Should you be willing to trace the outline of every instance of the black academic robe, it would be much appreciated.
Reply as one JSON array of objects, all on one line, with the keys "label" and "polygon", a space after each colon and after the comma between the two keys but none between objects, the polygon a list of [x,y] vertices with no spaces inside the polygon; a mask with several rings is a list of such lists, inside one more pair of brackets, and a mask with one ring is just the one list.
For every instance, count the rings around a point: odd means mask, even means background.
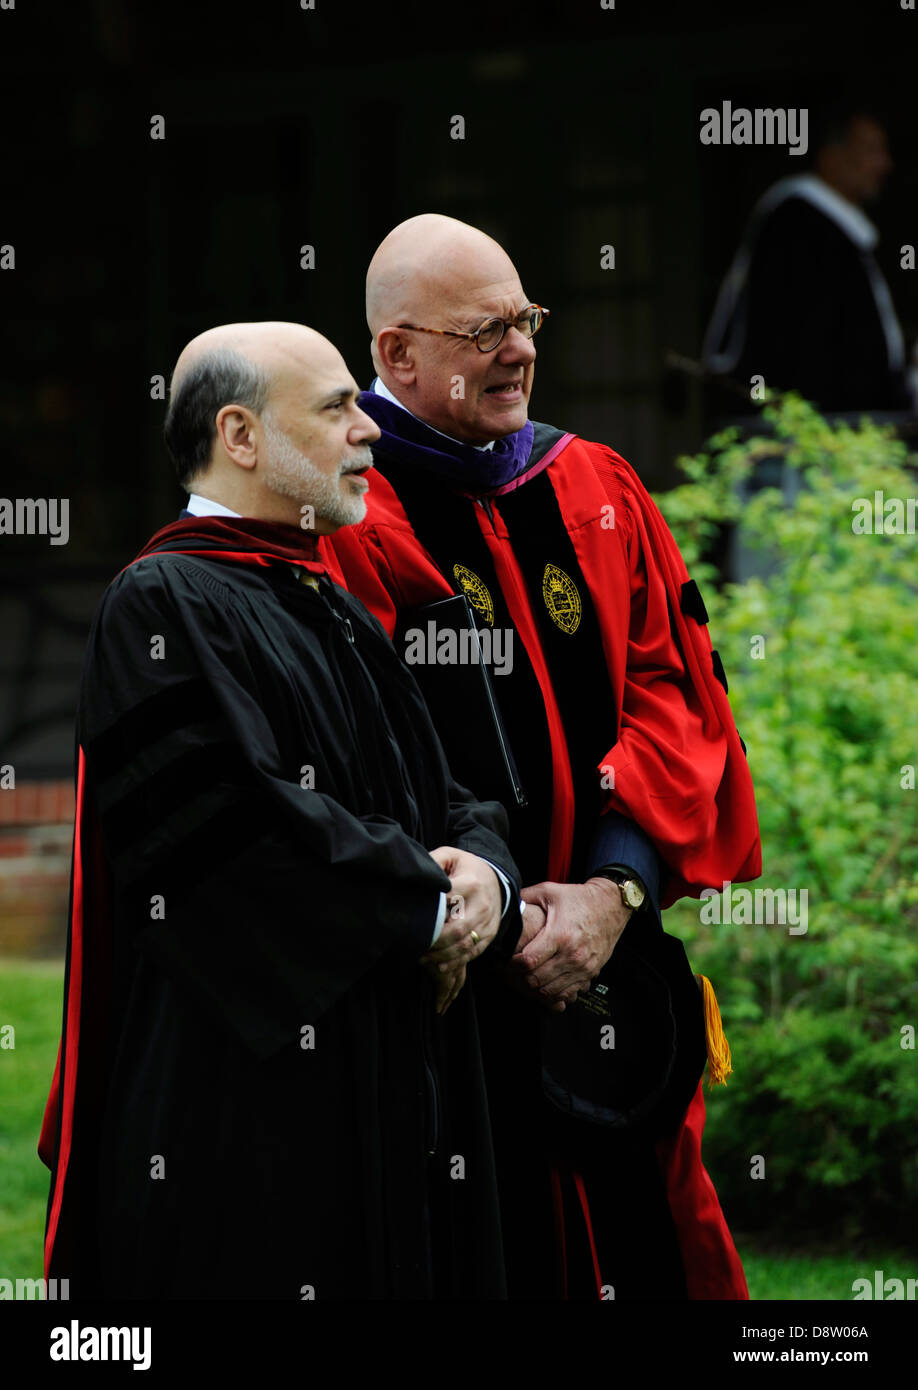
[{"label": "black academic robe", "polygon": [[[442,1019],[434,1014],[432,982],[417,960],[430,943],[445,875],[427,851],[446,843],[483,855],[517,878],[504,843],[505,814],[496,803],[479,803],[452,781],[419,691],[374,617],[323,574],[319,593],[298,582],[287,564],[249,564],[173,553],[149,555],[125,569],[104,595],[89,638],[78,715],[80,803],[62,1054],[42,1141],[52,1172],[46,1270],[71,1281],[71,1297],[302,1299],[503,1297],[504,1279],[492,1154],[471,984]],[[495,949],[512,950],[521,923],[515,898]]]},{"label": "black academic robe", "polygon": [[[789,197],[750,232],[751,252],[748,279],[735,312],[744,317],[741,351],[731,375],[747,387],[752,376],[762,374],[768,387],[796,390],[824,411],[853,412],[862,410],[903,411],[912,407],[902,364],[892,363],[870,277],[878,273],[871,251],[860,248],[830,217],[801,197]],[[737,329],[731,320],[722,337],[729,341]],[[724,403],[735,412],[735,401]]]}]

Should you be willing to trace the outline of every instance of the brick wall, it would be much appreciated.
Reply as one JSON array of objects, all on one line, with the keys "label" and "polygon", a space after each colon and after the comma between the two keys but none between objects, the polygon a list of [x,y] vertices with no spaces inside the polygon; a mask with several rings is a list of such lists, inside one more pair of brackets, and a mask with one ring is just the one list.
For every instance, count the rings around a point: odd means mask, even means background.
[{"label": "brick wall", "polygon": [[0,789],[0,956],[61,958],[65,951],[74,810],[74,792],[72,780],[63,781],[25,782],[8,789]]}]

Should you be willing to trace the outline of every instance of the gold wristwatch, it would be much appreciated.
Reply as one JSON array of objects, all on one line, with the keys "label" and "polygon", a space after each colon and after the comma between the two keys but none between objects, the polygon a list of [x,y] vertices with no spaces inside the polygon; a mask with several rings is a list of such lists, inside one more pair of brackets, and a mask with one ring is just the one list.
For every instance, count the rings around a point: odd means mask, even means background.
[{"label": "gold wristwatch", "polygon": [[639,910],[646,900],[646,889],[641,879],[635,875],[630,876],[619,870],[610,869],[601,872],[601,876],[607,877],[619,885],[624,904],[633,910]]}]

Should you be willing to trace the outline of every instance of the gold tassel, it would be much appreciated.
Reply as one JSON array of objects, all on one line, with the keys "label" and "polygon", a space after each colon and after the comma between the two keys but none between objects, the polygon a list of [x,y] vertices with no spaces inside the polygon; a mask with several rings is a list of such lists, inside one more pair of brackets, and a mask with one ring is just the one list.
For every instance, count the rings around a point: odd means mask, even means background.
[{"label": "gold tassel", "polygon": [[708,1056],[708,1079],[709,1089],[716,1085],[725,1085],[728,1077],[732,1072],[732,1060],[729,1044],[724,1032],[720,1013],[713,987],[706,976],[697,976],[702,986],[706,1040]]}]

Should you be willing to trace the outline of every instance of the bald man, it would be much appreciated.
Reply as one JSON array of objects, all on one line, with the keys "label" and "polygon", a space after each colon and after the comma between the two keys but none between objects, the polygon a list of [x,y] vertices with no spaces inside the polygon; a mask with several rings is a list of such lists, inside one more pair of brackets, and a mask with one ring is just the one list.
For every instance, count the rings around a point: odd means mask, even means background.
[{"label": "bald man", "polygon": [[[680,943],[662,931],[660,910],[684,895],[760,874],[761,858],[751,781],[701,600],[669,530],[634,471],[614,450],[528,419],[538,333],[549,311],[530,300],[506,251],[478,228],[426,213],[396,226],[375,252],[367,278],[367,314],[377,378],[359,404],[379,425],[364,521],[320,543],[342,579],[380,619],[412,665],[419,661],[418,633],[432,633],[427,646],[461,655],[436,704],[438,728],[459,780],[508,806],[511,847],[523,873],[528,906],[518,952],[506,973],[476,966],[512,1298],[747,1298],[742,1269],[700,1155],[707,1016],[714,1077],[725,1051],[709,983],[706,1010]],[[465,621],[481,632],[481,651],[503,654],[484,695],[460,668],[462,647],[449,633]],[[436,679],[430,661],[412,668]]]},{"label": "bald man", "polygon": [[89,639],[78,712],[78,805],[62,1048],[39,1148],[51,1171],[45,1272],[69,1280],[70,1297],[318,1299],[503,1297],[505,1292],[493,1162],[473,1002],[464,984],[467,963],[487,949],[512,952],[520,927],[517,872],[503,842],[507,819],[498,803],[480,804],[453,782],[418,687],[372,616],[328,578],[316,539],[362,518],[377,427],[358,405],[358,389],[333,344],[300,324],[237,324],[206,332],[182,351],[173,378],[164,434],[189,502],[182,519],[161,529],[104,592]]}]

